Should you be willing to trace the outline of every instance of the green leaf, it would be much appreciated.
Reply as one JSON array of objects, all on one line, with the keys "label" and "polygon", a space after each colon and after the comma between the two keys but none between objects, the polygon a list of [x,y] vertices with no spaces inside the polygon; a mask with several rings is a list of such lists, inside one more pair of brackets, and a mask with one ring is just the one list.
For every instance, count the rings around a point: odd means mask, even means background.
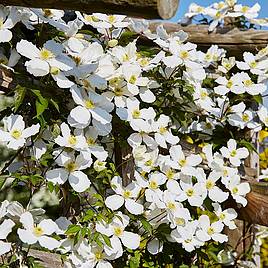
[{"label": "green leaf", "polygon": [[74,234],[79,232],[81,228],[81,226],[75,225],[70,225],[65,233],[65,234],[69,235],[67,234]]},{"label": "green leaf", "polygon": [[142,219],[141,221],[142,225],[146,232],[147,231],[151,236],[153,229],[153,228],[151,224],[145,219]]},{"label": "green leaf", "polygon": [[111,243],[110,239],[107,235],[103,234],[101,234],[102,238],[103,238],[105,243],[110,247],[111,247]]},{"label": "green leaf", "polygon": [[26,88],[19,85],[15,88],[14,108],[14,112],[17,112],[18,109],[21,105],[25,97],[26,93]]},{"label": "green leaf", "polygon": [[39,90],[31,90],[37,98],[35,103],[36,107],[36,117],[38,117],[43,114],[43,113],[48,107],[48,100],[42,96],[42,95]]},{"label": "green leaf", "polygon": [[50,99],[50,101],[54,107],[55,107],[58,112],[60,112],[59,105],[56,103],[58,102],[56,102],[52,99]]}]

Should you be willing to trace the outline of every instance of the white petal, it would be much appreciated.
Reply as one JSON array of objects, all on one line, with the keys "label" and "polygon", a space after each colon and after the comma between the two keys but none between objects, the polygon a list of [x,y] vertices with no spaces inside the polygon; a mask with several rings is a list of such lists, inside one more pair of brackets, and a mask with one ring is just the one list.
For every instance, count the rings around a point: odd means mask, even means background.
[{"label": "white petal", "polygon": [[75,171],[70,174],[68,179],[70,184],[75,191],[78,192],[82,192],[86,190],[90,187],[91,183],[86,174],[81,171]]},{"label": "white petal", "polygon": [[6,29],[2,29],[2,31],[0,28],[0,43],[9,42],[12,38],[12,32],[10,30]]},{"label": "white petal", "polygon": [[13,227],[15,224],[12,220],[8,219],[7,220],[3,220],[5,221],[0,225],[0,239],[6,239],[6,238],[10,232],[11,232]]},{"label": "white petal", "polygon": [[[11,249],[11,243],[7,243],[7,242],[0,241],[0,256],[10,251]],[[0,33],[1,35],[1,30]]]},{"label": "white petal", "polygon": [[144,209],[143,205],[140,204],[135,201],[136,200],[130,199],[126,199],[125,204],[126,209],[132,214],[134,215],[138,215],[143,213]]},{"label": "white petal", "polygon": [[42,247],[44,247],[50,250],[52,250],[59,247],[61,243],[55,239],[50,237],[45,236],[41,236],[38,240],[38,241]]},{"label": "white petal", "polygon": [[27,69],[27,71],[35,76],[44,76],[48,74],[50,68],[48,63],[42,60],[38,59],[33,59],[31,60],[26,62],[25,65]]},{"label": "white petal", "polygon": [[44,233],[44,234],[49,235],[50,235],[55,232],[58,228],[57,224],[50,219],[46,219],[42,220],[39,224],[39,226],[43,229]]},{"label": "white petal", "polygon": [[37,237],[35,237],[31,231],[22,229],[18,229],[18,234],[21,241],[28,244],[35,244],[37,241]]},{"label": "white petal", "polygon": [[116,210],[120,208],[124,203],[124,198],[122,196],[118,195],[115,194],[115,195],[110,196],[105,199],[105,203],[107,207],[113,210]]},{"label": "white petal", "polygon": [[[69,124],[72,126],[78,127],[79,128],[83,128],[87,126],[90,122],[91,118],[91,114],[90,113],[86,108],[81,106],[78,106],[71,110],[70,115],[68,119]],[[72,119],[73,121],[69,120]]]},{"label": "white petal", "polygon": [[67,170],[66,170],[62,168],[56,168],[51,170],[46,173],[46,179],[49,181],[53,182],[54,184],[58,183],[59,184],[64,184],[67,180],[69,174],[68,174]]},{"label": "white petal", "polygon": [[27,211],[28,212],[23,213],[20,218],[20,221],[26,229],[30,229],[30,230],[32,229],[34,225],[34,221],[31,213]]},{"label": "white petal", "polygon": [[147,244],[147,250],[153,255],[155,255],[159,253],[160,252],[162,252],[163,248],[163,243],[158,240],[156,237],[155,239],[154,239]]},{"label": "white petal", "polygon": [[35,45],[30,42],[26,40],[22,40],[17,44],[16,48],[18,53],[30,59],[33,59],[39,57],[40,51]]},{"label": "white petal", "polygon": [[137,234],[131,232],[125,231],[124,231],[121,237],[120,237],[123,244],[125,246],[130,249],[137,249],[139,247],[140,243],[140,236]]}]

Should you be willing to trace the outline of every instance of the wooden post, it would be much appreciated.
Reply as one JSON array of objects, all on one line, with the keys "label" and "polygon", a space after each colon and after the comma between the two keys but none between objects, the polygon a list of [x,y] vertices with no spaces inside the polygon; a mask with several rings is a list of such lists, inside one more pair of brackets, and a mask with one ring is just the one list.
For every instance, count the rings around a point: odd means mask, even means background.
[{"label": "wooden post", "polygon": [[33,8],[46,8],[68,10],[72,10],[81,11],[87,13],[92,13],[96,12],[112,14],[124,14],[130,16],[142,18],[153,19],[169,19],[174,16],[178,8],[179,0],[45,0],[47,1],[39,0],[2,0],[1,4],[9,6],[21,6]]}]

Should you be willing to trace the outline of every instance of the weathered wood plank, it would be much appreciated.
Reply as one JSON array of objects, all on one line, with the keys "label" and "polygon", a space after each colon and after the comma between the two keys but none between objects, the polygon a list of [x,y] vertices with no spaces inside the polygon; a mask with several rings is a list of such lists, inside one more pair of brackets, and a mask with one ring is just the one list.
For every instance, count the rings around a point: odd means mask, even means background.
[{"label": "weathered wood plank", "polygon": [[129,16],[139,17],[140,18],[155,19],[160,18],[164,19],[168,19],[174,16],[178,8],[179,0],[75,0],[45,0],[47,1],[39,0],[2,0],[1,4],[9,6],[20,6],[36,8],[46,8],[83,11],[83,12],[88,13],[98,12],[112,14],[125,14]]},{"label": "weathered wood plank", "polygon": [[[182,30],[186,32],[189,36],[188,41],[192,42],[198,45],[198,49],[204,50],[208,49],[212,45],[217,45],[227,50],[229,56],[240,56],[245,51],[256,52],[268,45],[268,31],[264,30],[256,30],[252,29],[248,30],[240,30],[236,28],[219,28],[214,32],[208,33],[208,25],[192,25],[184,26],[179,24],[171,23],[163,23],[164,27],[168,33],[176,32]],[[150,24],[150,28],[153,32],[158,25],[162,24],[158,22],[154,22]]]}]

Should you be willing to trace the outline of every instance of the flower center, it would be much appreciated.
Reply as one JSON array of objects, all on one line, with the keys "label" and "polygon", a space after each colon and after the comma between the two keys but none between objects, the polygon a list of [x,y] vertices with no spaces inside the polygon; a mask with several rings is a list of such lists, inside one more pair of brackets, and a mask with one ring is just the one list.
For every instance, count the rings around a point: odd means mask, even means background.
[{"label": "flower center", "polygon": [[171,202],[168,202],[167,204],[167,208],[171,210],[174,210],[176,208],[175,203]]},{"label": "flower center", "polygon": [[245,13],[250,9],[248,6],[243,6],[241,10],[244,14]]},{"label": "flower center", "polygon": [[231,157],[235,157],[237,153],[236,150],[233,150],[230,154]]},{"label": "flower center", "polygon": [[139,63],[141,63],[139,64],[143,67],[148,65],[149,63],[148,59],[146,58],[142,58]]},{"label": "flower center", "polygon": [[130,59],[128,54],[124,54],[123,59],[124,62],[129,61],[129,59]]},{"label": "flower center", "polygon": [[72,145],[72,146],[77,144],[77,138],[75,136],[71,135],[68,140],[69,144]]},{"label": "flower center", "polygon": [[74,61],[77,66],[81,63],[82,59],[81,58],[77,56],[74,56],[72,57]]},{"label": "flower center", "polygon": [[153,163],[152,159],[150,159],[146,161],[145,164],[147,166],[151,166]]},{"label": "flower center", "polygon": [[123,195],[125,198],[129,198],[131,195],[131,191],[127,190],[125,190]]},{"label": "flower center", "polygon": [[189,197],[192,197],[194,194],[194,190],[191,188],[186,191],[186,195]]},{"label": "flower center", "polygon": [[141,113],[139,109],[134,109],[132,112],[132,116],[134,119],[138,119],[140,117]]},{"label": "flower center", "polygon": [[95,107],[95,106],[92,100],[89,99],[85,101],[85,107],[88,109],[94,109]]},{"label": "flower center", "polygon": [[94,145],[95,144],[95,140],[91,137],[90,136],[87,140],[87,144],[90,145]]},{"label": "flower center", "polygon": [[35,226],[33,232],[35,236],[39,237],[43,235],[44,231],[43,230],[40,226],[36,226],[36,228]]},{"label": "flower center", "polygon": [[210,235],[210,236],[214,234],[215,232],[215,230],[211,227],[209,227],[207,231],[208,235]]},{"label": "flower center", "polygon": [[235,194],[237,194],[239,190],[237,189],[239,188],[235,187],[232,189],[232,193]]},{"label": "flower center", "polygon": [[115,96],[122,96],[123,94],[123,89],[120,87],[116,87],[115,86],[114,91]]},{"label": "flower center", "polygon": [[180,52],[180,56],[182,59],[186,59],[190,56],[189,55],[188,51],[185,50]]},{"label": "flower center", "polygon": [[76,170],[77,166],[75,162],[70,162],[66,164],[65,168],[70,172],[72,172]]},{"label": "flower center", "polygon": [[22,132],[19,130],[15,129],[11,132],[11,136],[15,139],[19,139],[22,135]]},{"label": "flower center", "polygon": [[50,69],[50,73],[53,75],[58,75],[60,71],[60,69],[56,67],[51,67]]},{"label": "flower center", "polygon": [[252,85],[254,83],[249,79],[247,80],[246,80],[243,82],[246,87],[248,87]]},{"label": "flower center", "polygon": [[206,186],[207,190],[211,190],[215,185],[215,184],[212,180],[208,180],[206,183]]},{"label": "flower center", "polygon": [[99,251],[95,253],[95,257],[97,261],[98,259],[98,261],[103,259],[103,253]]},{"label": "flower center", "polygon": [[245,114],[243,114],[242,117],[242,119],[244,122],[248,122],[249,120],[249,115]]},{"label": "flower center", "polygon": [[53,14],[50,9],[43,9],[43,13],[44,17],[46,17],[47,18],[52,16]]},{"label": "flower center", "polygon": [[202,91],[200,95],[200,97],[203,101],[207,96],[208,98],[208,93],[204,91]]},{"label": "flower center", "polygon": [[219,216],[220,221],[221,220],[224,220],[226,217],[227,216],[223,213],[222,212]]},{"label": "flower center", "polygon": [[182,218],[175,218],[175,221],[176,225],[180,226],[184,226],[185,224],[185,220]]},{"label": "flower center", "polygon": [[163,127],[163,126],[159,128],[160,135],[161,134],[163,134],[167,132],[167,131],[166,127]]},{"label": "flower center", "polygon": [[134,75],[132,75],[129,80],[129,83],[134,84],[136,83],[137,79],[138,78]]},{"label": "flower center", "polygon": [[116,21],[116,17],[113,15],[109,15],[108,18],[108,20],[111,24],[115,22]]},{"label": "flower center", "polygon": [[153,189],[157,189],[158,187],[158,183],[155,181],[150,181],[149,186],[149,188]]},{"label": "flower center", "polygon": [[226,85],[226,87],[230,89],[233,85],[233,82],[230,80],[229,80]]},{"label": "flower center", "polygon": [[117,236],[121,236],[123,233],[123,229],[120,227],[114,227],[114,234]]},{"label": "flower center", "polygon": [[248,65],[252,68],[256,68],[257,66],[257,62],[255,61],[253,61]]},{"label": "flower center", "polygon": [[169,169],[166,173],[166,177],[169,179],[173,179],[174,178],[174,174],[173,170]]},{"label": "flower center", "polygon": [[50,59],[54,57],[54,54],[52,52],[45,48],[42,48],[40,52],[40,57],[42,60],[46,60]]},{"label": "flower center", "polygon": [[179,165],[182,167],[186,165],[186,159],[182,159],[178,161]]}]

